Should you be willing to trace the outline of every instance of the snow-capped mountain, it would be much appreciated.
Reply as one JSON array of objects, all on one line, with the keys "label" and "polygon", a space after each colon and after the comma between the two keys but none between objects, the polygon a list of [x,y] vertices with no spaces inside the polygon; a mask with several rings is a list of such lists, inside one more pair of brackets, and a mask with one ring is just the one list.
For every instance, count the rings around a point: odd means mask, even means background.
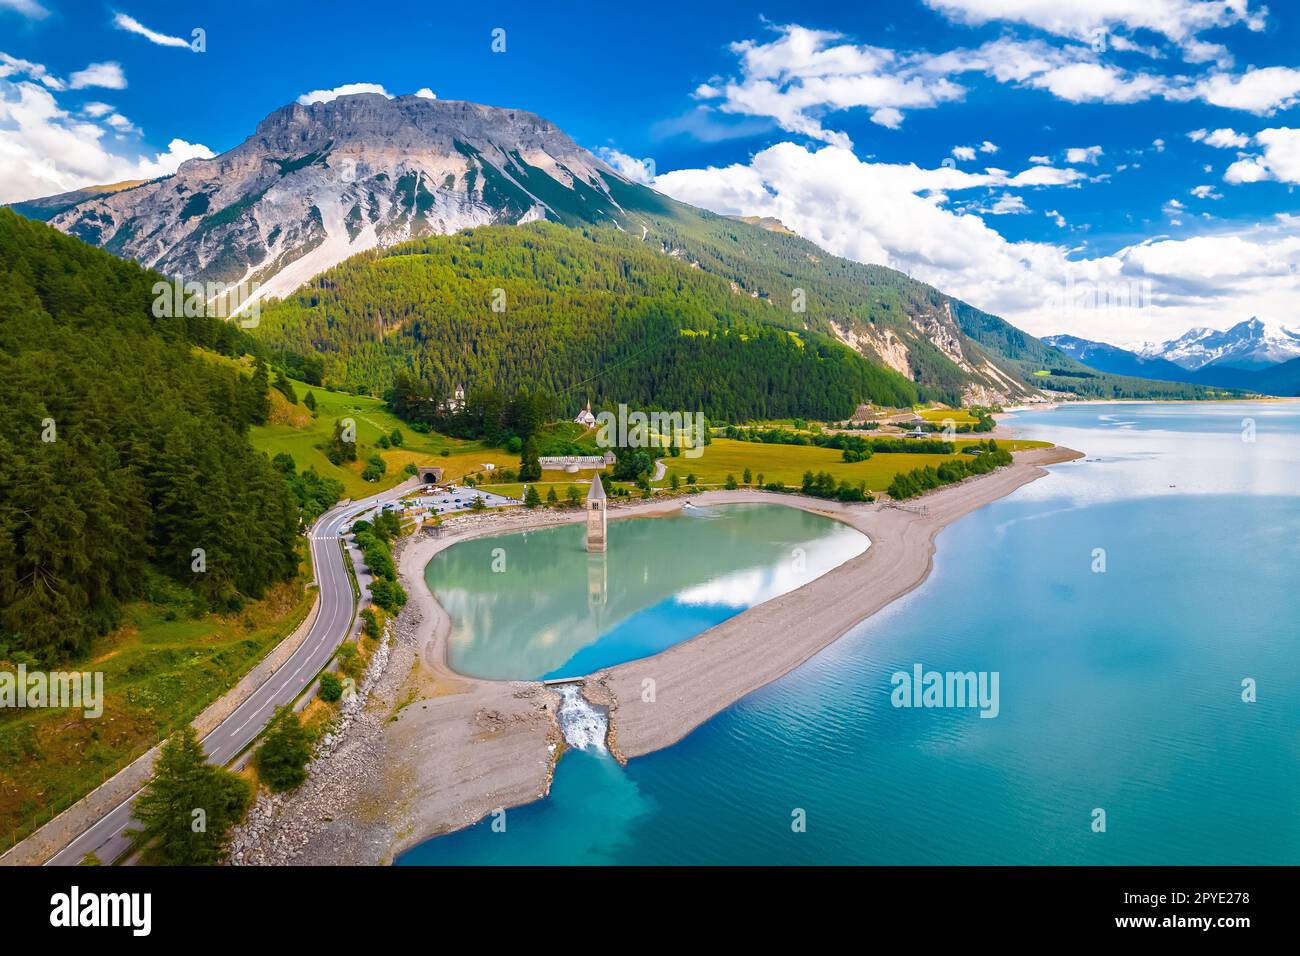
[{"label": "snow-capped mountain", "polygon": [[1190,371],[1211,365],[1244,369],[1261,369],[1300,357],[1300,327],[1291,327],[1250,318],[1223,332],[1207,328],[1195,328],[1176,339],[1161,343],[1142,343],[1129,349],[1144,359],[1164,359]]},{"label": "snow-capped mountain", "polygon": [[549,122],[526,111],[410,96],[355,94],[312,105],[290,104],[270,114],[242,144],[212,159],[188,161],[172,176],[79,202],[49,219],[52,226],[168,274],[190,280],[228,284],[257,281],[262,296],[283,296],[313,276],[359,252],[427,235],[451,233],[470,226],[525,222],[537,219],[597,221],[620,208],[610,192],[627,181]]},{"label": "snow-capped mountain", "polygon": [[1161,357],[1154,355],[1145,356],[1123,348],[1105,343],[1065,334],[1044,336],[1042,341],[1088,366],[1097,370],[1120,375],[1142,377],[1168,381],[1191,381],[1191,372]]}]

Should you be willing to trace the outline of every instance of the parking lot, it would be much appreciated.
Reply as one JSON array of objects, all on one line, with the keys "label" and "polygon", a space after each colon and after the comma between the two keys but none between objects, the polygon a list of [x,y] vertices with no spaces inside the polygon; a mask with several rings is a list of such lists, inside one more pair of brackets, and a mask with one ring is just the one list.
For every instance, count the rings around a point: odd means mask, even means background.
[{"label": "parking lot", "polygon": [[453,486],[445,490],[431,489],[411,498],[405,499],[407,507],[428,508],[432,514],[444,514],[467,510],[471,508],[476,498],[482,498],[485,506],[491,508],[503,506],[518,505],[522,502],[515,499],[472,488]]}]

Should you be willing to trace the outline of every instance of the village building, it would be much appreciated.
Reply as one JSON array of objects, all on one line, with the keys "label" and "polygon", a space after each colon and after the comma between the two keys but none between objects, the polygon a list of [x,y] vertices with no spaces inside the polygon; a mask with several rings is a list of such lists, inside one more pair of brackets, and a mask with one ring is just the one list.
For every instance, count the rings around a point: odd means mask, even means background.
[{"label": "village building", "polygon": [[458,384],[454,387],[452,396],[441,404],[442,411],[455,412],[462,411],[466,406],[465,389],[464,384]]},{"label": "village building", "polygon": [[540,467],[544,470],[561,471],[571,474],[575,474],[582,470],[603,470],[613,465],[616,459],[612,451],[607,451],[603,455],[583,456],[543,456],[538,459]]}]

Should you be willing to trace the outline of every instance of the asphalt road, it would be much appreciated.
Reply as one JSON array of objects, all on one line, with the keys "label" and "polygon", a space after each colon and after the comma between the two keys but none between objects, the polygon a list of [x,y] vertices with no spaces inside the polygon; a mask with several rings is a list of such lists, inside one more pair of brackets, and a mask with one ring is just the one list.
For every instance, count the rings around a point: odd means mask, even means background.
[{"label": "asphalt road", "polygon": [[[416,485],[414,478],[392,489],[361,501],[340,505],[320,517],[311,530],[310,545],[320,590],[320,609],[310,631],[295,653],[251,696],[201,741],[211,761],[221,766],[230,762],[259,734],[278,706],[292,702],[315,678],[353,628],[354,599],[339,540],[353,514],[394,499]],[[76,865],[92,851],[104,865],[118,859],[130,846],[123,832],[134,824],[130,815],[134,797],[120,804],[47,861],[47,865]]]}]

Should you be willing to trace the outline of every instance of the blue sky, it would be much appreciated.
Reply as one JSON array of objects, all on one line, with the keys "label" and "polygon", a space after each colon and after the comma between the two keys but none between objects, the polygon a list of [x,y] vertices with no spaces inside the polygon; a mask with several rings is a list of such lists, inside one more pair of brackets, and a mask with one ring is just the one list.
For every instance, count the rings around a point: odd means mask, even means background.
[{"label": "blue sky", "polygon": [[[1300,221],[1292,218],[1300,172],[1300,4],[1221,0],[1109,0],[1106,5],[1062,0],[899,0],[889,3],[666,3],[661,5],[486,3],[447,8],[423,3],[237,2],[186,5],[145,0],[0,0],[0,202],[101,182],[169,172],[180,159],[231,149],[271,110],[309,93],[356,83],[534,110],[628,173],[680,198],[727,213],[770,214],[838,254],[898,267],[1041,334],[1064,330],[1120,343],[1175,336],[1191,325],[1227,326],[1250,316],[1295,325]],[[203,29],[204,53],[189,49],[194,28]],[[505,53],[491,49],[496,28],[505,30]]]}]

